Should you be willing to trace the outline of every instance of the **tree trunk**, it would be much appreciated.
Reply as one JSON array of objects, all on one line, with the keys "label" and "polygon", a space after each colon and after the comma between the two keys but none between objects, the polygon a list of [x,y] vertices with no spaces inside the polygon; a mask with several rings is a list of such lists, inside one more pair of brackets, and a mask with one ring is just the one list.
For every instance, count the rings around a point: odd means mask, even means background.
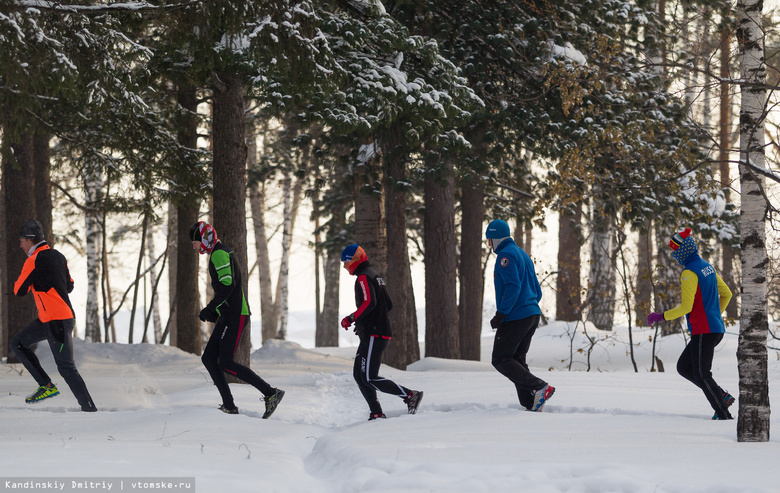
[{"label": "tree trunk", "polygon": [[315,337],[315,347],[338,347],[339,343],[339,298],[340,276],[341,265],[340,258],[340,251],[334,249],[327,252],[324,268],[325,285],[323,296],[323,305],[322,310],[318,319],[318,325]]},{"label": "tree trunk", "polygon": [[764,114],[767,98],[765,83],[766,71],[764,58],[763,9],[763,0],[737,0],[737,34],[739,49],[741,78],[744,82],[741,89],[740,132],[740,161],[741,217],[740,221],[742,272],[742,302],[739,343],[737,352],[740,388],[737,436],[739,442],[768,442],[770,438],[770,407],[768,381],[767,354],[768,321],[767,310],[767,257],[765,239],[765,219],[767,204],[764,195],[764,179],[753,171],[753,166],[762,170],[765,166]]},{"label": "tree trunk", "polygon": [[653,244],[651,240],[652,237],[650,229],[653,222],[647,220],[644,227],[640,230],[637,242],[638,262],[637,268],[636,293],[635,297],[636,303],[635,309],[636,323],[637,326],[646,326],[647,315],[652,311],[652,293],[653,289],[652,280],[652,264]]},{"label": "tree trunk", "polygon": [[[243,88],[240,80],[232,75],[222,74],[214,75],[212,136],[213,142],[214,226],[220,239],[233,250],[241,275],[242,283],[241,288],[246,298],[248,290],[246,211],[246,167],[247,149],[244,134],[244,117]],[[250,332],[251,327],[246,325],[235,355],[235,361],[248,367],[251,344]]]},{"label": "tree trunk", "polygon": [[485,252],[483,240],[484,236],[484,184],[476,174],[469,179],[461,180],[461,229],[459,287],[460,292],[458,308],[460,359],[479,361],[481,357],[481,341],[484,288],[483,259]]},{"label": "tree trunk", "polygon": [[[168,274],[169,306],[169,319],[167,323],[167,339],[170,346],[174,347],[177,343],[177,325],[176,321],[177,315],[176,296],[177,288],[176,282],[177,276],[177,258],[179,249],[178,238],[178,219],[177,208],[173,202],[169,202],[168,206],[167,225],[168,234],[167,239],[169,252],[168,257]],[[186,246],[182,244],[182,249]],[[161,343],[165,343],[164,339]]]},{"label": "tree trunk", "polygon": [[283,183],[283,216],[282,255],[280,267],[279,287],[281,296],[279,298],[280,310],[279,325],[277,338],[285,341],[287,333],[287,324],[289,312],[288,302],[289,296],[289,260],[292,237],[292,205],[291,200],[292,189],[291,171],[288,164],[283,173],[284,174]]},{"label": "tree trunk", "polygon": [[[154,240],[154,225],[151,217],[148,217],[147,236],[147,262],[149,266],[149,275],[151,290],[151,294],[150,307],[152,316],[153,332],[153,343],[159,343],[162,333],[162,326],[159,309],[159,299],[158,290],[154,288],[158,277],[158,267],[153,265],[157,259]],[[142,342],[148,342],[147,333],[147,329],[145,326],[144,331],[144,337]],[[162,264],[158,264],[160,269],[162,268]]]},{"label": "tree trunk", "polygon": [[[676,306],[680,301],[681,296],[680,273],[680,267],[671,255],[671,251],[668,245],[672,236],[678,232],[672,226],[656,222],[655,227],[656,239],[655,243],[659,246],[656,253],[657,280],[654,289],[654,295],[655,311],[662,313]],[[661,322],[662,335],[666,336],[679,333],[680,329],[680,322],[676,320],[667,322]]]},{"label": "tree trunk", "polygon": [[[730,166],[731,134],[731,118],[732,112],[730,92],[731,86],[730,82],[731,26],[727,23],[723,23],[720,42],[720,75],[723,81],[720,85],[720,114],[719,137],[719,170],[721,187],[724,192],[726,200],[730,202],[731,189]],[[723,280],[731,289],[734,295],[726,311],[726,315],[730,318],[736,319],[739,315],[740,292],[734,278],[734,262],[736,253],[731,241],[724,241],[722,245],[722,260],[721,275]],[[731,12],[727,5],[722,14],[724,19],[731,17]]]},{"label": "tree trunk", "polygon": [[424,182],[424,246],[426,318],[426,357],[460,358],[457,298],[457,267],[455,217],[454,180],[452,174],[452,165],[448,162],[438,172],[431,167],[427,170]]},{"label": "tree trunk", "polygon": [[270,270],[270,259],[265,221],[265,183],[258,182],[250,187],[250,200],[258,266],[261,307],[262,331],[262,342],[275,338],[278,325],[278,318],[273,297],[273,291]]},{"label": "tree trunk", "polygon": [[377,179],[375,175],[380,175],[381,164],[377,151],[376,143],[372,142],[361,147],[358,159],[364,164],[358,168],[362,171],[362,176],[356,176],[355,201],[355,241],[363,248],[375,270],[383,277],[387,272],[387,245],[384,203],[382,199],[382,193],[375,188],[375,183],[380,182],[381,178]]},{"label": "tree trunk", "polygon": [[611,217],[605,215],[604,209],[600,204],[598,199],[594,199],[594,206],[591,221],[592,228],[591,232],[589,284],[587,299],[587,304],[589,308],[588,320],[601,330],[613,330],[615,301],[615,271],[612,254],[613,227]]},{"label": "tree trunk", "polygon": [[[5,278],[4,304],[6,317],[6,329],[3,339],[3,351],[7,353],[10,340],[25,326],[37,316],[33,296],[15,297],[13,293],[13,286],[20,273],[27,256],[20,250],[18,232],[25,222],[35,217],[36,211],[36,204],[34,197],[33,153],[34,149],[32,133],[21,132],[17,138],[12,140],[12,132],[4,132],[4,137],[2,157],[3,168],[2,177],[3,198],[5,207],[5,217],[3,221],[6,230],[5,245],[6,265],[2,268]],[[8,363],[19,362],[13,353],[8,353]]]},{"label": "tree trunk", "polygon": [[55,244],[53,232],[52,215],[53,207],[51,193],[51,158],[50,145],[51,135],[47,133],[36,132],[33,136],[34,187],[35,213],[36,219],[42,223],[44,231],[44,236],[51,247],[54,248]]},{"label": "tree trunk", "polygon": [[99,208],[101,197],[102,179],[98,170],[91,167],[85,167],[83,171],[83,177],[85,185],[85,195],[87,210],[85,214],[86,247],[87,261],[87,296],[84,332],[87,339],[96,342],[101,342],[101,334],[98,295],[100,282],[101,265],[101,248],[100,241],[102,237]]},{"label": "tree trunk", "polygon": [[[176,248],[170,253],[171,268],[175,270],[175,288],[171,295],[171,316],[174,317],[170,334],[170,345],[197,355],[201,354],[200,322],[198,316],[201,307],[199,294],[198,275],[199,253],[191,248],[189,234],[190,227],[197,222],[200,203],[199,196],[185,196],[176,202],[175,209],[174,233],[168,242],[175,241]],[[189,149],[197,149],[198,127],[197,109],[198,101],[196,88],[187,84],[181,84],[178,89],[177,100],[183,111],[177,125],[177,140],[182,147]],[[180,170],[185,173],[185,169]]]},{"label": "tree trunk", "polygon": [[562,321],[581,321],[581,265],[580,254],[582,242],[581,224],[582,208],[581,202],[577,202],[569,207],[562,208],[559,215],[559,240],[557,262],[558,260],[558,274],[556,286],[557,293],[556,300],[556,319]]},{"label": "tree trunk", "polygon": [[400,369],[406,369],[408,365],[420,359],[416,306],[412,281],[408,250],[406,204],[407,200],[406,165],[408,156],[402,149],[403,142],[398,127],[393,127],[384,134],[382,143],[384,171],[386,176],[385,195],[385,220],[387,240],[387,262],[389,267],[384,274],[388,291],[393,301],[393,308],[388,314],[394,337],[384,353],[384,362],[390,366]]}]

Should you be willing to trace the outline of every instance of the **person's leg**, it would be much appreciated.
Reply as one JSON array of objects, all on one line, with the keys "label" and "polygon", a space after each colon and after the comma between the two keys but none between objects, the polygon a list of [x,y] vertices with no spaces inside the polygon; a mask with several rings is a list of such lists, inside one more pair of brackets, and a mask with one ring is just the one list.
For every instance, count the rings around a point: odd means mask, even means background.
[{"label": "person's leg", "polygon": [[[526,361],[526,357],[530,347],[531,342],[536,330],[538,323],[538,318],[537,320],[537,324],[528,331],[526,335],[520,343],[516,352],[514,358],[524,369],[530,373],[530,371]],[[520,403],[529,410],[534,405],[534,393],[524,388],[516,387]]]},{"label": "person's leg", "polygon": [[353,367],[353,376],[358,386],[360,391],[368,405],[372,415],[381,415],[383,412],[377,397],[377,393],[376,388],[371,385],[368,380],[368,369],[369,349],[371,337],[366,336],[362,336],[357,350]]},{"label": "person's leg", "polygon": [[544,387],[546,382],[533,375],[518,359],[518,355],[522,355],[523,364],[525,356],[523,349],[527,350],[530,345],[530,337],[526,337],[538,326],[539,316],[535,315],[521,320],[502,323],[496,332],[492,357],[492,364],[499,372],[515,384],[520,402],[525,408],[530,408],[533,400],[530,405],[526,394],[531,394]]},{"label": "person's leg", "polygon": [[33,344],[48,339],[48,334],[45,325],[36,318],[13,337],[11,341],[10,348],[25,368],[36,381],[40,387],[52,382],[51,379],[41,366],[39,360],[31,348]]},{"label": "person's leg", "polygon": [[72,335],[75,319],[54,320],[45,324],[48,330],[48,341],[59,372],[66,382],[81,406],[82,411],[91,412],[97,411],[84,381],[78,371],[74,361]]},{"label": "person's leg", "polygon": [[724,390],[715,382],[711,371],[714,354],[714,350],[717,345],[723,338],[723,334],[704,334],[691,337],[694,348],[692,361],[697,380],[700,382],[700,386],[711,406],[719,419],[732,419],[724,399]]},{"label": "person's leg", "polygon": [[407,398],[411,394],[411,390],[378,375],[381,362],[382,354],[390,340],[379,337],[369,337],[366,366],[365,369],[366,373],[365,377],[368,383],[378,391],[403,398]]},{"label": "person's leg", "polygon": [[219,346],[219,366],[221,370],[234,376],[258,389],[265,397],[269,397],[274,393],[275,389],[266,382],[252,370],[245,366],[235,362],[234,357],[245,328],[249,328],[249,317],[241,316],[236,320],[232,320],[226,323],[222,318],[217,323],[217,327],[223,326],[224,334],[220,339]]},{"label": "person's leg", "polygon": [[235,408],[235,403],[224,373],[219,366],[219,339],[222,333],[218,329],[219,325],[216,325],[204,349],[201,360],[211,377],[220,394],[224,407],[230,409]]},{"label": "person's leg", "polygon": [[678,359],[677,366],[677,370],[680,375],[691,382],[695,385],[700,387],[700,385],[693,370],[693,358],[692,354],[693,348],[691,339],[683,350]]}]

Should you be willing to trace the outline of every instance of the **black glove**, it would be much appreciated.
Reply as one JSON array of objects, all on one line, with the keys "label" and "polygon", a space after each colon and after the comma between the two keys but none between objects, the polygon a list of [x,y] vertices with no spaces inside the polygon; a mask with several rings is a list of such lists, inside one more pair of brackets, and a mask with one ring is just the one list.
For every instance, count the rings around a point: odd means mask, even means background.
[{"label": "black glove", "polygon": [[496,312],[496,313],[492,319],[491,318],[490,324],[493,329],[498,329],[506,315],[502,313],[498,312]]},{"label": "black glove", "polygon": [[207,306],[200,311],[199,318],[201,321],[208,322],[217,322],[219,315],[213,310]]}]

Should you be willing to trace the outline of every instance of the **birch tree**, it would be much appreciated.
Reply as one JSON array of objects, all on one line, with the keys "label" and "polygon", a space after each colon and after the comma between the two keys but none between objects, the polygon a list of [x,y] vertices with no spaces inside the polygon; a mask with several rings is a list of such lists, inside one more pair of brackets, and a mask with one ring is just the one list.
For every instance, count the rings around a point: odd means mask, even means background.
[{"label": "birch tree", "polygon": [[101,236],[100,212],[97,208],[101,198],[102,181],[99,170],[93,167],[88,166],[83,169],[83,177],[85,185],[86,199],[85,223],[87,268],[87,295],[84,331],[87,338],[94,342],[101,342],[101,337],[98,295],[100,285],[101,259],[101,248],[100,244]]},{"label": "birch tree", "polygon": [[741,201],[741,215],[742,303],[739,342],[737,353],[740,388],[737,440],[741,442],[768,442],[770,437],[770,410],[767,362],[768,319],[767,314],[767,257],[765,239],[767,204],[763,189],[765,179],[755,171],[764,169],[765,159],[764,113],[767,97],[765,84],[766,69],[764,56],[763,0],[738,0],[736,10],[741,83],[740,136],[740,158],[739,162]]}]

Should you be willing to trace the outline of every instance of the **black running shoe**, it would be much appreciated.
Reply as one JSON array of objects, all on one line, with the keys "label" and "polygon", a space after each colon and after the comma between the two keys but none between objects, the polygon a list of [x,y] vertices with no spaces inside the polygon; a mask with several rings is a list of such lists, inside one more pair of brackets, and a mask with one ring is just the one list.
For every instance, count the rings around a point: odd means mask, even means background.
[{"label": "black running shoe", "polygon": [[265,405],[266,409],[264,414],[261,418],[266,419],[272,415],[284,396],[285,392],[280,389],[274,389],[274,393],[272,395],[265,398]]},{"label": "black running shoe", "polygon": [[239,414],[239,412],[238,408],[234,406],[232,407],[228,407],[223,404],[219,406],[219,410],[227,414]]},{"label": "black running shoe", "polygon": [[418,408],[421,401],[423,397],[423,391],[416,391],[412,390],[409,395],[404,399],[404,403],[406,403],[408,408],[408,414],[416,414]]},{"label": "black running shoe", "polygon": [[377,414],[370,414],[368,421],[370,421],[378,419],[386,419],[387,417],[384,413],[381,413]]}]

